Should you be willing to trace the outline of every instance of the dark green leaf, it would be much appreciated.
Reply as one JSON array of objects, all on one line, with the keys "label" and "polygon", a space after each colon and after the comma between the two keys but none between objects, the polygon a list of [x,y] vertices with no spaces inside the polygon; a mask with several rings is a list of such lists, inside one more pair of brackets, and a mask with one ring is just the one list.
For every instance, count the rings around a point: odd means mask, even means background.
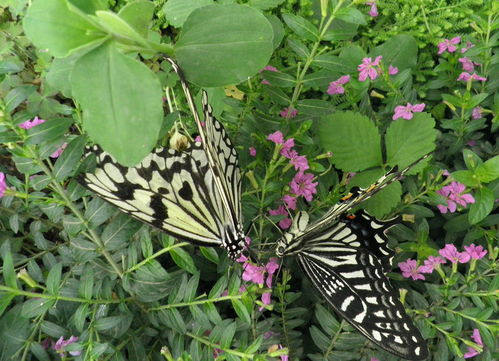
[{"label": "dark green leaf", "polygon": [[204,257],[212,262],[216,264],[218,264],[219,260],[219,258],[218,254],[214,248],[212,247],[200,247],[200,250]]},{"label": "dark green leaf", "polygon": [[28,138],[26,141],[27,144],[39,144],[43,142],[50,142],[60,138],[65,134],[73,122],[73,119],[60,118],[52,119],[41,124],[28,130]]},{"label": "dark green leaf", "polygon": [[307,20],[302,17],[295,15],[287,13],[282,15],[282,17],[285,23],[301,38],[307,39],[315,42],[318,38],[319,34],[317,27]]},{"label": "dark green leaf", "polygon": [[81,158],[83,154],[83,150],[86,140],[84,136],[79,136],[71,141],[68,145],[64,151],[59,157],[56,162],[54,166],[54,175],[57,181],[63,181],[67,177],[75,172],[77,168],[78,163]]},{"label": "dark green leaf", "polygon": [[184,269],[192,274],[198,274],[199,272],[196,268],[194,264],[194,262],[191,257],[187,252],[180,248],[174,248],[170,250],[170,254],[175,263],[181,268]]},{"label": "dark green leaf", "polygon": [[209,5],[213,4],[213,0],[168,0],[163,7],[163,11],[165,15],[166,20],[173,26],[178,28],[182,26],[192,11],[198,8]]},{"label": "dark green leaf", "polygon": [[346,22],[361,25],[366,25],[366,22],[364,14],[354,7],[344,7],[339,10],[337,14],[338,19],[340,19]]},{"label": "dark green leaf", "polygon": [[470,224],[475,224],[479,222],[485,218],[492,211],[494,204],[495,199],[492,191],[485,187],[482,187],[475,192],[475,203],[471,204],[470,209],[468,215],[468,220]]},{"label": "dark green leaf", "polygon": [[251,317],[246,307],[243,303],[243,302],[238,299],[232,299],[231,302],[234,309],[239,318],[248,324],[251,324]]},{"label": "dark green leaf", "polygon": [[237,323],[233,322],[224,328],[220,341],[220,345],[224,348],[230,348],[231,343],[236,331],[236,324]]},{"label": "dark green leaf", "polygon": [[55,301],[41,298],[37,298],[35,299],[30,299],[23,303],[21,315],[26,319],[33,318],[40,315],[46,311],[54,305]]},{"label": "dark green leaf", "polygon": [[61,277],[62,271],[62,267],[61,263],[58,263],[51,267],[51,268],[48,274],[46,282],[47,290],[51,294],[55,295],[59,292]]},{"label": "dark green leaf", "polygon": [[400,71],[405,69],[414,67],[416,65],[418,56],[418,46],[416,40],[412,36],[404,34],[394,36],[383,44],[374,49],[373,53],[369,56],[375,57],[379,55],[383,56],[382,61],[386,69],[390,65],[398,67]]},{"label": "dark green leaf", "polygon": [[16,279],[16,274],[14,268],[12,256],[11,252],[5,249],[4,248],[2,256],[3,260],[3,269],[2,267],[4,281],[7,286],[14,289],[18,289],[18,287]]}]

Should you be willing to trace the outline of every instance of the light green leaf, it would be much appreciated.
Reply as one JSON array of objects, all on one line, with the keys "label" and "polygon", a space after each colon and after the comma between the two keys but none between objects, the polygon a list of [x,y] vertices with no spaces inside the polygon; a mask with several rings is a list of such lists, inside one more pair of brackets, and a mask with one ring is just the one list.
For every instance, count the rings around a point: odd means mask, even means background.
[{"label": "light green leaf", "polygon": [[261,10],[267,10],[275,8],[284,2],[284,0],[249,0],[249,5],[253,7],[258,8]]},{"label": "light green leaf", "polygon": [[320,142],[325,150],[333,152],[333,156],[332,160],[336,167],[348,172],[359,171],[368,168],[382,165],[381,152],[381,138],[377,128],[370,119],[363,115],[349,111],[346,112],[336,112],[327,117],[323,117],[319,123],[319,136]]},{"label": "light green leaf", "polygon": [[361,25],[366,25],[365,15],[357,9],[354,7],[343,7],[338,11],[337,15],[338,19],[340,19],[346,22]]},{"label": "light green leaf", "polygon": [[43,142],[50,142],[62,137],[66,133],[68,129],[73,123],[73,119],[61,118],[55,118],[47,121],[37,126],[32,128],[27,131],[28,135],[28,139],[26,140],[26,144],[39,144]]},{"label": "light green leaf", "polygon": [[434,128],[435,122],[429,113],[415,113],[413,119],[408,120],[404,119],[398,119],[392,122],[387,131],[385,139],[386,145],[387,164],[391,166],[398,165],[401,169],[407,166],[419,158],[435,149],[435,142],[437,133]]},{"label": "light green leaf", "polygon": [[273,30],[273,46],[274,50],[280,45],[285,33],[284,27],[282,23],[279,18],[274,15],[270,14],[264,14],[271,25]]},{"label": "light green leaf", "polygon": [[151,20],[155,9],[154,3],[148,1],[142,0],[138,0],[140,1],[131,2],[125,5],[118,13],[119,17],[126,21],[135,31],[144,38],[147,39],[149,26]]},{"label": "light green leaf", "polygon": [[84,17],[69,10],[66,0],[43,0],[41,1],[36,1],[29,7],[23,22],[23,28],[28,38],[39,48],[44,49],[48,49],[49,53],[57,57],[65,57],[71,52],[77,49],[103,39],[105,34],[98,29],[93,25]]},{"label": "light green leaf", "polygon": [[477,166],[474,173],[480,182],[488,183],[493,181],[499,178],[499,155],[494,157]]},{"label": "light green leaf", "polygon": [[304,18],[293,14],[286,13],[286,14],[281,15],[285,23],[301,38],[307,39],[315,42],[318,38],[319,34],[317,27],[310,22]]},{"label": "light green leaf", "polygon": [[232,342],[233,337],[234,337],[236,329],[236,324],[237,323],[233,322],[226,327],[225,327],[221,336],[220,343],[223,348],[229,348]]},{"label": "light green leaf", "polygon": [[418,56],[418,46],[416,40],[412,36],[404,34],[399,34],[388,40],[383,44],[375,48],[370,56],[375,57],[379,55],[383,56],[382,61],[386,68],[391,65],[398,67],[400,71],[409,68],[415,67]]},{"label": "light green leaf", "polygon": [[145,39],[129,24],[122,18],[117,14],[111,11],[97,11],[96,14],[100,24],[106,31],[115,36],[132,41],[134,41],[140,44],[145,42]]},{"label": "light green leaf", "polygon": [[494,204],[494,195],[492,191],[485,187],[482,187],[476,191],[474,196],[475,200],[475,203],[471,204],[470,209],[468,215],[468,220],[470,224],[475,224],[479,222],[489,215],[493,208]]},{"label": "light green leaf", "polygon": [[136,165],[140,161],[149,153],[156,143],[163,116],[161,86],[157,77],[142,63],[120,53],[113,42],[107,42],[83,56],[75,65],[71,79],[74,97],[78,100],[83,109],[83,124],[90,137],[106,151],[110,153],[122,164],[128,166]]},{"label": "light green leaf", "polygon": [[59,290],[62,271],[62,267],[61,263],[57,263],[51,268],[48,274],[46,282],[47,290],[49,293],[53,294],[57,294]]},{"label": "light green leaf", "polygon": [[184,70],[188,80],[201,86],[212,87],[238,83],[254,75],[267,64],[273,49],[273,29],[268,20],[258,10],[242,5],[233,4],[229,5],[210,5],[193,11],[184,24],[179,38],[175,46],[175,51],[179,64]]},{"label": "light green leaf", "polygon": [[3,269],[2,267],[4,281],[7,286],[14,289],[18,289],[16,278],[16,274],[14,268],[12,256],[11,252],[6,249],[5,248],[2,255],[3,261]]},{"label": "light green leaf", "polygon": [[59,181],[63,181],[67,177],[73,173],[77,169],[78,163],[81,158],[83,154],[83,149],[86,141],[84,136],[79,136],[71,141],[61,155],[57,160],[54,167],[54,174],[55,178]]},{"label": "light green leaf", "polygon": [[243,302],[238,299],[232,299],[231,302],[234,309],[239,318],[247,323],[248,325],[251,324],[251,318],[249,313],[246,307]]},{"label": "light green leaf", "polygon": [[385,188],[381,190],[373,196],[364,202],[360,205],[370,214],[375,217],[381,219],[393,210],[401,200],[402,192],[402,187],[400,182],[396,181]]},{"label": "light green leaf", "polygon": [[195,9],[209,5],[213,4],[213,0],[168,0],[163,7],[163,11],[165,15],[166,20],[173,26],[178,28],[182,27],[182,26],[188,17]]},{"label": "light green leaf", "polygon": [[174,248],[169,251],[171,256],[174,261],[180,268],[184,269],[190,273],[195,275],[199,273],[194,264],[194,262],[189,254],[181,248]]},{"label": "light green leaf", "polygon": [[290,88],[295,86],[296,85],[295,78],[292,76],[288,74],[281,72],[274,72],[266,70],[262,72],[262,77],[268,81],[272,86]]},{"label": "light green leaf", "polygon": [[472,187],[476,187],[480,185],[480,183],[477,176],[470,170],[461,170],[452,173],[452,177],[457,181],[466,185],[467,186]]},{"label": "light green leaf", "polygon": [[472,150],[468,149],[463,149],[463,158],[467,168],[473,170],[483,163],[483,160],[475,153]]}]

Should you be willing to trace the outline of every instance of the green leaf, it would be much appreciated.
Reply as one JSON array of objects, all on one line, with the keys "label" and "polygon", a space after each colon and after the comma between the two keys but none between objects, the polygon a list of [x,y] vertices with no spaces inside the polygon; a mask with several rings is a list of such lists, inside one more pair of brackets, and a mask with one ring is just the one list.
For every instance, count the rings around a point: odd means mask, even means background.
[{"label": "green leaf", "polygon": [[457,181],[466,185],[467,186],[472,187],[476,187],[480,185],[480,182],[477,177],[472,170],[461,170],[451,173],[452,177]]},{"label": "green leaf", "polygon": [[287,13],[282,15],[284,22],[301,38],[307,39],[312,41],[316,41],[319,36],[319,32],[316,26],[307,20],[302,17]]},{"label": "green leaf", "polygon": [[[31,85],[24,85],[15,88],[11,90],[5,95],[4,102],[7,113],[11,113],[24,101],[31,95],[36,92],[36,88]],[[27,119],[23,118],[22,121],[17,122],[17,124],[21,123]]]},{"label": "green leaf", "polygon": [[334,110],[334,106],[332,105],[330,101],[327,101],[319,99],[304,99],[297,102],[297,109],[301,115],[302,114],[316,116],[327,115],[331,114]]},{"label": "green leaf", "polygon": [[52,119],[32,128],[27,131],[28,135],[26,142],[26,144],[39,144],[43,142],[50,142],[62,137],[73,123],[73,119],[61,118]]},{"label": "green leaf", "polygon": [[343,7],[338,11],[337,15],[338,19],[340,19],[346,22],[361,25],[367,25],[364,14],[354,7]]},{"label": "green leaf", "polygon": [[294,39],[288,38],[287,41],[288,46],[293,50],[298,57],[304,60],[305,60],[310,56],[310,52],[306,45],[299,41]]},{"label": "green leaf", "polygon": [[0,295],[0,317],[2,316],[5,310],[10,304],[10,302],[17,296],[14,294],[9,294],[3,293],[5,294]]},{"label": "green leaf", "polygon": [[150,22],[152,18],[155,8],[154,4],[148,1],[142,0],[138,0],[140,1],[131,2],[125,5],[118,13],[119,17],[126,21],[137,33],[145,39],[147,39]]},{"label": "green leaf", "polygon": [[342,57],[326,53],[327,54],[322,54],[314,58],[313,64],[325,69],[331,70],[332,71],[339,76],[342,74],[346,74],[350,73],[354,70],[350,64]]},{"label": "green leaf", "polygon": [[90,137],[106,151],[110,153],[122,164],[128,166],[133,166],[143,159],[149,153],[156,143],[163,116],[162,103],[162,90],[158,79],[144,64],[120,53],[113,42],[108,42],[82,56],[75,65],[71,80],[74,97],[79,101],[83,109],[83,124]]},{"label": "green leaf", "polygon": [[400,182],[396,181],[380,191],[370,198],[364,202],[363,201],[362,207],[370,214],[377,218],[381,219],[397,206],[401,199],[402,193],[402,187]]},{"label": "green leaf", "polygon": [[279,18],[274,15],[270,14],[264,14],[271,25],[272,27],[274,36],[273,37],[273,48],[274,50],[280,45],[285,33],[284,27],[282,23],[279,19]]},{"label": "green leaf", "polygon": [[180,268],[184,269],[190,273],[194,275],[199,273],[194,264],[194,262],[191,257],[187,252],[180,248],[174,248],[169,251],[171,256],[174,261]]},{"label": "green leaf", "polygon": [[256,338],[245,350],[246,353],[255,353],[259,350],[263,340],[263,336],[261,335]]},{"label": "green leaf", "polygon": [[392,122],[387,130],[385,139],[386,143],[387,164],[391,166],[398,165],[401,169],[407,166],[419,158],[435,149],[435,142],[437,134],[436,130],[434,129],[435,123],[430,114],[426,113],[416,113],[412,119],[408,120],[400,118]]},{"label": "green leaf", "polygon": [[205,87],[213,87],[231,84],[236,84],[252,76],[267,65],[273,49],[273,30],[271,24],[258,10],[238,4],[222,5],[216,4],[197,9],[192,12],[184,24],[181,34],[175,46],[175,54],[189,81]]},{"label": "green leaf", "polygon": [[63,327],[52,322],[45,320],[44,320],[41,325],[41,330],[46,334],[52,337],[56,338],[60,335],[62,335],[66,333],[66,329]]},{"label": "green leaf", "polygon": [[236,329],[236,324],[237,323],[233,322],[224,328],[221,338],[220,343],[223,348],[229,348],[232,342]]},{"label": "green leaf", "polygon": [[108,32],[114,36],[118,37],[139,43],[144,43],[145,39],[129,24],[122,18],[117,14],[111,11],[105,11],[101,10],[96,12],[97,19],[102,27]]},{"label": "green leaf", "polygon": [[499,155],[498,155],[480,164],[476,167],[475,172],[476,177],[478,178],[480,182],[488,183],[493,181],[499,178]]},{"label": "green leaf", "polygon": [[74,67],[74,65],[81,55],[82,54],[76,53],[64,58],[55,58],[50,66],[46,75],[46,80],[49,85],[55,89],[61,92],[64,96],[68,98],[72,96],[70,78],[71,73]]},{"label": "green leaf", "polygon": [[323,306],[319,304],[316,304],[315,316],[322,328],[328,335],[332,337],[339,327],[339,323],[331,313]]},{"label": "green leaf", "polygon": [[463,149],[463,158],[466,165],[468,169],[473,170],[483,163],[482,159],[475,153],[469,149]]},{"label": "green leaf", "polygon": [[166,19],[168,23],[175,27],[180,28],[184,23],[188,17],[195,9],[209,5],[213,4],[213,0],[168,0],[163,7],[163,11]]},{"label": "green leaf", "polygon": [[37,360],[42,361],[50,361],[51,359],[49,355],[45,349],[39,344],[41,343],[31,343],[30,346],[30,350],[36,358]]},{"label": "green leaf", "polygon": [[61,263],[57,263],[51,268],[48,274],[46,282],[47,290],[51,294],[55,295],[58,293],[60,285],[62,271],[62,267]]},{"label": "green leaf", "polygon": [[30,299],[22,304],[22,308],[21,315],[27,319],[36,317],[40,315],[49,309],[54,305],[55,301],[47,299],[35,298],[37,299]]},{"label": "green leaf", "polygon": [[261,10],[267,10],[275,8],[284,2],[284,0],[249,0],[250,7],[251,6],[257,8]]},{"label": "green leaf", "polygon": [[227,288],[228,281],[226,276],[225,275],[221,277],[220,277],[213,287],[209,293],[208,298],[213,299],[211,298],[219,297],[222,292]]},{"label": "green leaf", "polygon": [[231,302],[234,309],[236,313],[241,320],[245,322],[249,325],[251,324],[251,316],[243,302],[238,299],[232,299]]},{"label": "green leaf", "polygon": [[81,277],[79,287],[79,295],[84,298],[86,299],[90,299],[92,298],[94,283],[94,273],[92,268],[88,267],[87,267]]},{"label": "green leaf", "polygon": [[197,290],[199,283],[199,273],[190,278],[185,289],[184,297],[184,301],[187,302],[191,301],[195,299]]},{"label": "green leaf", "polygon": [[215,249],[212,247],[200,247],[200,250],[204,257],[210,261],[216,264],[220,263],[219,262],[219,256]]},{"label": "green leaf", "polygon": [[16,354],[26,343],[32,330],[32,325],[31,320],[22,316],[21,313],[21,306],[17,305],[12,308],[4,315],[0,319],[0,354],[2,358],[2,361],[12,360],[12,356]]},{"label": "green leaf", "polygon": [[288,74],[280,72],[274,72],[266,70],[262,72],[262,77],[267,80],[268,80],[271,85],[273,86],[290,88],[295,86],[296,85],[295,78]]},{"label": "green leaf", "polygon": [[86,140],[84,136],[79,136],[71,141],[61,155],[57,160],[54,166],[54,175],[57,181],[63,181],[67,177],[75,172],[77,168],[78,163],[83,155],[83,150]]},{"label": "green leaf", "polygon": [[81,304],[76,310],[72,316],[73,322],[75,326],[78,331],[82,332],[85,325],[86,318],[88,314],[88,305],[86,304]]},{"label": "green leaf", "polygon": [[383,44],[375,48],[373,52],[370,56],[375,57],[381,55],[383,56],[382,61],[386,69],[390,65],[397,67],[401,71],[407,68],[412,68],[416,66],[418,57],[418,46],[416,40],[412,36],[404,34],[399,34],[388,40]]},{"label": "green leaf", "polygon": [[111,317],[106,317],[98,319],[94,324],[94,326],[97,330],[101,331],[108,330],[115,327],[121,323],[122,321],[122,316],[109,316]]},{"label": "green leaf", "polygon": [[332,160],[336,167],[348,172],[359,171],[371,167],[382,165],[381,152],[381,138],[378,129],[369,118],[358,113],[348,111],[346,112],[336,112],[327,117],[323,117],[319,123],[319,136],[320,142],[324,149],[333,152],[333,156]]},{"label": "green leaf", "polygon": [[3,269],[2,267],[4,281],[7,286],[14,289],[18,289],[18,287],[16,279],[16,273],[15,273],[13,261],[11,252],[5,249],[4,250],[2,255],[3,261]]},{"label": "green leaf", "polygon": [[316,346],[323,351],[325,351],[328,349],[330,342],[329,338],[321,331],[314,325],[308,330],[310,331],[310,335]]},{"label": "green leaf", "polygon": [[495,199],[492,191],[485,187],[482,187],[475,192],[475,203],[471,204],[470,209],[468,215],[468,220],[470,224],[475,224],[479,222],[489,215],[493,208]]},{"label": "green leaf", "polygon": [[48,50],[50,54],[56,57],[65,57],[71,52],[79,48],[86,46],[102,39],[105,35],[83,16],[70,10],[66,0],[43,0],[41,1],[36,1],[29,7],[23,22],[23,28],[28,38],[39,48]]}]

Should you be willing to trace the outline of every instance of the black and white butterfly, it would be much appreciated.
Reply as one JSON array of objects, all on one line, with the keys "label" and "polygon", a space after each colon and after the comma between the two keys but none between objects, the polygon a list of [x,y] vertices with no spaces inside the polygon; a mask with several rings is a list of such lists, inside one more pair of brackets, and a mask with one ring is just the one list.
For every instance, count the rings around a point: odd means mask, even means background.
[{"label": "black and white butterfly", "polygon": [[377,220],[364,211],[360,211],[353,215],[347,215],[353,208],[402,176],[409,170],[410,166],[400,172],[390,172],[366,189],[360,189],[346,197],[318,220],[309,225],[309,215],[305,212],[299,212],[295,217],[291,228],[278,243],[275,253],[280,257],[294,255],[313,284],[332,307],[344,318],[365,336],[380,347],[396,355],[411,360],[424,360],[428,355],[426,343],[419,331],[405,311],[396,291],[391,285],[386,275],[391,265],[391,259],[394,253],[387,245],[386,231],[399,222],[399,217],[386,221]]},{"label": "black and white butterfly", "polygon": [[122,167],[113,157],[96,146],[89,148],[87,154],[95,153],[97,162],[94,173],[85,173],[81,180],[84,186],[130,215],[163,231],[177,238],[204,246],[220,246],[226,250],[230,258],[236,259],[245,247],[245,238],[243,230],[240,202],[241,180],[237,154],[222,124],[214,117],[205,91],[202,95],[202,102],[204,121],[199,118],[193,99],[179,67],[172,59],[166,58],[180,78],[190,109],[193,114],[202,141],[189,144],[186,149],[180,150],[160,147],[156,149],[134,167]]}]

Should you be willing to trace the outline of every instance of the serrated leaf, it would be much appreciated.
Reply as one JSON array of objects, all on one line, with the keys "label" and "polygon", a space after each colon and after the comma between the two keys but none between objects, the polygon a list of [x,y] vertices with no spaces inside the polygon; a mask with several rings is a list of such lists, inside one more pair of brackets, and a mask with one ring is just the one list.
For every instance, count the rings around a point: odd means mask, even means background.
[{"label": "serrated leaf", "polygon": [[471,204],[470,209],[468,215],[468,220],[470,224],[475,224],[479,222],[489,215],[493,208],[495,199],[492,191],[485,187],[482,187],[475,192],[475,203]]},{"label": "serrated leaf", "polygon": [[48,292],[52,294],[57,294],[59,290],[62,271],[62,267],[61,263],[58,263],[51,267],[51,268],[47,277],[46,283],[47,289]]},{"label": "serrated leaf", "polygon": [[387,130],[385,139],[386,143],[387,164],[391,166],[398,165],[401,169],[412,163],[424,155],[431,152],[435,149],[435,142],[437,133],[434,128],[435,122],[429,113],[416,113],[413,118],[408,120],[400,118],[392,122]]},{"label": "serrated leaf", "polygon": [[196,268],[194,262],[192,258],[187,252],[180,248],[174,248],[170,250],[170,254],[175,263],[181,268],[187,271],[192,274],[198,274],[199,272]]},{"label": "serrated leaf", "polygon": [[382,164],[381,153],[381,138],[378,129],[370,119],[358,113],[348,111],[346,112],[336,112],[327,117],[323,117],[319,124],[320,129],[319,138],[322,146],[327,150],[333,152],[333,156],[332,160],[336,167],[348,172],[359,171]]}]

